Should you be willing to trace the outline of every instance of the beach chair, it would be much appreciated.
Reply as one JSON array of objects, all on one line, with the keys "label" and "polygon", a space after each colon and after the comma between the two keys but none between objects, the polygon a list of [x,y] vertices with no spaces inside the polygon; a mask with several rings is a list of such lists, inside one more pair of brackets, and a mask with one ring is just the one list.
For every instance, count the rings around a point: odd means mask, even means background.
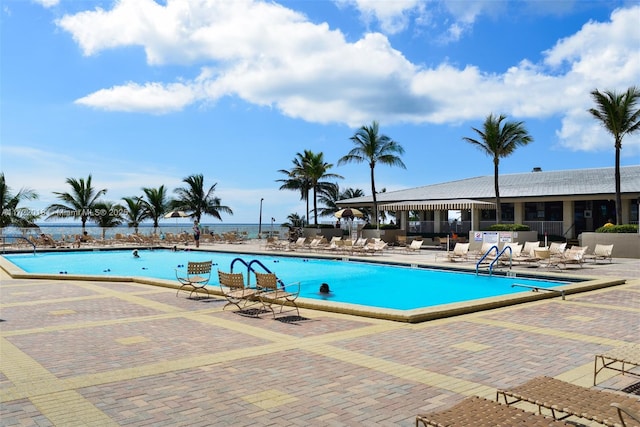
[{"label": "beach chair", "polygon": [[209,297],[209,292],[206,286],[210,279],[212,265],[212,261],[196,262],[188,262],[187,267],[186,275],[181,275],[178,269],[176,269],[176,278],[181,285],[176,292],[176,297],[181,290],[186,290],[190,289],[189,299],[193,295],[191,294],[201,292],[206,293],[207,297]]},{"label": "beach chair", "polygon": [[420,253],[421,248],[423,244],[423,240],[415,239],[407,246],[405,248],[405,252],[408,253]]},{"label": "beach chair", "polygon": [[420,423],[424,426],[445,427],[485,427],[508,426],[546,427],[551,426],[572,426],[572,425],[537,414],[479,397],[475,396],[466,399],[448,409],[418,416],[416,418],[416,427],[419,427]]},{"label": "beach chair", "polygon": [[[618,410],[613,404],[618,404],[631,413],[640,413],[640,401],[635,398],[616,393],[587,388],[549,377],[537,377],[519,386],[509,389],[497,391],[496,400],[503,396],[505,404],[510,405],[521,401],[530,403],[538,406],[539,412],[544,408],[550,412],[554,419],[563,419],[573,416],[595,422],[612,427],[619,426],[622,420]],[[633,422],[622,425],[631,426],[640,426],[639,424]]]},{"label": "beach chair", "polygon": [[240,311],[253,304],[260,301],[257,298],[258,290],[255,288],[250,288],[245,285],[244,275],[241,273],[229,273],[218,270],[218,275],[220,287],[224,297],[226,298],[227,302],[223,308],[223,310],[230,305],[235,305]]},{"label": "beach chair", "polygon": [[611,264],[612,260],[612,256],[613,244],[610,245],[596,244],[593,253],[584,255],[586,260],[593,260],[594,263],[597,263],[598,260],[606,260],[608,259]]},{"label": "beach chair", "polygon": [[584,256],[588,247],[573,246],[565,251],[564,251],[562,255],[558,257],[552,258],[552,262],[556,263],[558,265],[562,264],[566,268],[567,264],[577,264],[582,268],[584,261]]},{"label": "beach chair", "polygon": [[[273,306],[276,305],[280,307],[279,314],[288,311],[295,311],[299,317],[299,310],[296,301],[300,292],[300,282],[297,282],[285,285],[274,273],[263,273],[255,272],[256,280],[256,287],[259,291],[257,295],[263,307],[271,311],[274,318],[276,314]],[[290,309],[285,311],[285,307],[290,307]]]},{"label": "beach chair", "polygon": [[388,243],[381,240],[366,245],[363,251],[366,254],[372,255],[385,253],[384,252],[384,250],[388,248]]},{"label": "beach chair", "polygon": [[447,254],[449,261],[463,261],[468,260],[469,243],[457,243],[454,247],[453,251]]},{"label": "beach chair", "polygon": [[519,256],[512,258],[513,262],[523,263],[529,263],[537,261],[534,250],[537,248],[540,248],[540,241],[529,241],[525,242],[523,248],[522,248]]},{"label": "beach chair", "polygon": [[598,374],[604,369],[610,369],[622,373],[622,375],[629,374],[637,376],[640,376],[640,373],[630,371],[633,369],[640,366],[640,344],[630,344],[625,346],[616,347],[608,351],[595,356],[594,367],[594,386],[597,384],[596,379]]},{"label": "beach chair", "polygon": [[549,246],[549,252],[551,257],[558,257],[562,256],[562,255],[566,249],[566,243],[552,242],[551,242]]}]

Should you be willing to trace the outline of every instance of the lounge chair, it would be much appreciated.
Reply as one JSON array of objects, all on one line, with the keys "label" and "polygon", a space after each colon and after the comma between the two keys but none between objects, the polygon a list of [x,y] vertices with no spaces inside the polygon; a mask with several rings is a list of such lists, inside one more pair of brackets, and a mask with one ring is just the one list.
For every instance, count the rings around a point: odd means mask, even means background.
[{"label": "lounge chair", "polygon": [[[537,377],[517,387],[510,389],[497,391],[496,400],[502,395],[505,403],[509,405],[522,401],[537,405],[540,411],[544,408],[548,409],[555,419],[562,419],[573,416],[596,422],[610,427],[619,426],[622,421],[616,407],[612,406],[613,403],[621,405],[627,410],[635,413],[640,412],[640,400],[620,394],[583,387],[549,377]],[[639,424],[631,423],[626,426],[638,426]]]},{"label": "lounge chair", "polygon": [[299,310],[295,301],[298,297],[300,292],[300,282],[297,282],[285,285],[274,273],[263,273],[255,272],[256,280],[256,286],[258,290],[258,297],[264,308],[270,310],[275,318],[276,313],[273,307],[274,304],[280,306],[279,313],[283,313],[286,306],[292,308],[289,311],[295,311],[299,317]]},{"label": "lounge chair", "polygon": [[567,264],[577,264],[582,268],[584,261],[584,256],[588,247],[573,246],[564,252],[560,257],[555,257],[554,261],[557,265],[562,264],[566,268]]},{"label": "lounge chair", "polygon": [[560,426],[573,426],[570,424],[554,420],[544,416],[522,410],[522,409],[506,405],[479,397],[473,396],[466,399],[446,410],[416,416],[416,427],[421,423],[425,426],[446,427],[471,427],[520,426],[537,427]]},{"label": "lounge chair", "polygon": [[540,241],[529,241],[524,243],[524,245],[518,257],[513,257],[513,262],[523,263],[521,262],[529,263],[537,261],[534,250],[537,248],[540,248]]},{"label": "lounge chair", "polygon": [[[499,246],[495,243],[483,242],[481,248],[475,251],[474,252],[473,254],[477,260],[483,257],[489,250],[495,246]],[[488,254],[487,259],[489,256]]]},{"label": "lounge chair", "polygon": [[178,269],[176,269],[176,278],[181,285],[176,292],[176,297],[181,290],[186,290],[190,289],[189,299],[193,295],[191,294],[201,292],[206,293],[207,297],[209,297],[209,292],[206,286],[210,279],[212,265],[212,261],[196,262],[188,262],[187,267],[186,275],[181,275]]},{"label": "lounge chair", "polygon": [[363,249],[362,251],[363,253],[372,255],[385,253],[384,252],[384,250],[386,250],[388,246],[388,243],[381,240],[380,241],[376,241],[372,243],[368,243]]},{"label": "lounge chair", "polygon": [[305,247],[306,237],[298,237],[297,240],[290,245],[290,249],[292,250],[301,249]]},{"label": "lounge chair", "polygon": [[[609,369],[620,372],[624,375],[625,373],[637,376],[640,376],[640,373],[630,372],[631,369],[640,366],[640,344],[630,344],[614,348],[608,351],[595,356],[594,367],[594,385],[596,385],[596,379],[598,374],[604,369]],[[599,368],[599,360],[601,365]]]},{"label": "lounge chair", "polygon": [[410,244],[410,245],[405,247],[405,252],[408,253],[420,253],[421,248],[423,244],[423,240],[414,239]]},{"label": "lounge chair", "polygon": [[235,305],[240,310],[242,310],[253,303],[258,302],[257,298],[258,290],[255,288],[250,288],[245,285],[244,275],[241,273],[229,273],[218,270],[219,282],[222,293],[228,302],[223,308],[223,310],[230,305]]},{"label": "lounge chair", "polygon": [[551,242],[549,246],[549,252],[551,257],[555,257],[562,256],[562,255],[566,249],[566,242],[562,243],[555,242]]},{"label": "lounge chair", "polygon": [[608,259],[611,264],[612,260],[612,256],[613,244],[610,245],[596,244],[593,253],[584,255],[586,260],[592,260],[596,264],[599,259],[606,260]]},{"label": "lounge chair", "polygon": [[456,243],[452,252],[449,253],[448,256],[449,261],[455,261],[459,260],[461,261],[468,260],[469,243]]}]

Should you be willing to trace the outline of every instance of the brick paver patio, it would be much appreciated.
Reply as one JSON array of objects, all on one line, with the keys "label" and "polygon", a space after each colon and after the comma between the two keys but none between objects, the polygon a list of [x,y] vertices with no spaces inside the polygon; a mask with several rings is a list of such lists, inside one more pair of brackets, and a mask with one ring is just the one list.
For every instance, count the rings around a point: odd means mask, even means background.
[{"label": "brick paver patio", "polygon": [[[473,394],[494,399],[496,388],[513,386],[539,375],[551,376],[585,386],[592,386],[594,355],[624,343],[640,343],[640,282],[637,263],[627,263],[617,271],[629,279],[624,285],[530,303],[415,324],[410,324],[301,309],[302,318],[289,323],[272,319],[270,315],[253,319],[223,308],[222,300],[192,300],[176,295],[173,289],[132,283],[15,279],[0,271],[0,404],[1,426],[343,426],[414,426],[416,414],[445,408]],[[636,377],[603,372],[596,387],[619,390],[639,381]],[[605,275],[616,269],[606,266]]]}]

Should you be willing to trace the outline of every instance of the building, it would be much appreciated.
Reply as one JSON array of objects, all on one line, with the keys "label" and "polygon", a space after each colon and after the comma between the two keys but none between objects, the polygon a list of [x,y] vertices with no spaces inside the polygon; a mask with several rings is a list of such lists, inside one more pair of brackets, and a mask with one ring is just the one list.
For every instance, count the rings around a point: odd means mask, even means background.
[{"label": "building", "polygon": [[[615,222],[615,190],[614,168],[605,168],[568,170],[546,172],[536,167],[530,173],[507,174],[498,175],[502,214],[501,223],[513,223],[524,224],[541,234],[572,239],[585,231],[593,231],[611,219]],[[495,223],[495,199],[494,176],[490,175],[447,182],[391,192],[379,193],[377,197],[380,211],[394,212],[401,229],[416,233],[456,233],[465,234],[472,230],[481,230]],[[620,168],[621,178],[622,220],[624,224],[638,224],[638,212],[640,200],[640,165]],[[338,201],[339,207],[372,207],[372,196]],[[452,210],[457,214],[451,218]]]}]

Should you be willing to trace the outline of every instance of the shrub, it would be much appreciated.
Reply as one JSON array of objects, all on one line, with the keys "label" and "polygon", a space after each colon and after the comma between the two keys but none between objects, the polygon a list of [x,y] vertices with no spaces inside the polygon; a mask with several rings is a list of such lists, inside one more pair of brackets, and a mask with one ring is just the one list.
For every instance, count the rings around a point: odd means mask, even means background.
[{"label": "shrub", "polygon": [[482,231],[530,231],[530,227],[526,225],[522,224],[494,224],[489,227],[485,230]]},{"label": "shrub", "polygon": [[596,233],[638,233],[638,225],[632,224],[624,224],[622,225],[614,225],[604,226],[600,227],[595,230]]}]

